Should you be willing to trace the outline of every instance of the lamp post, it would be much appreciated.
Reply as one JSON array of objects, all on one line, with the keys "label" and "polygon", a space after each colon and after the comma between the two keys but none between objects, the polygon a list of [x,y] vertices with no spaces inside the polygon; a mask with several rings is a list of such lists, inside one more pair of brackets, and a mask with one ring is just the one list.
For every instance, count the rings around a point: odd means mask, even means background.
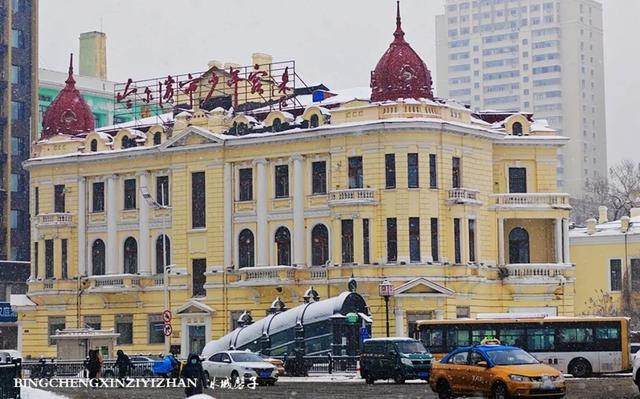
[{"label": "lamp post", "polygon": [[[171,270],[172,266],[170,265],[165,265],[163,269],[163,281],[164,303],[164,310],[170,309],[169,298],[169,293],[168,274]],[[169,354],[170,348],[170,336],[165,334],[164,341],[164,351],[165,355]],[[164,255],[163,253],[163,259]],[[164,258],[163,262],[164,263]]]},{"label": "lamp post", "polygon": [[384,298],[385,303],[386,319],[386,336],[388,337],[390,336],[389,327],[389,299],[393,294],[393,286],[388,279],[384,278],[384,279],[379,285],[379,295]]}]

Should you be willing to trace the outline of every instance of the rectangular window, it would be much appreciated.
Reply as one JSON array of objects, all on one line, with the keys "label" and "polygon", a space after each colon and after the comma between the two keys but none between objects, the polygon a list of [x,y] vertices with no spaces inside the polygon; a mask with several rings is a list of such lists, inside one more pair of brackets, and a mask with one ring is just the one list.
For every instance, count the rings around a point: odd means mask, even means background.
[{"label": "rectangular window", "polygon": [[396,182],[395,159],[395,154],[385,154],[385,189],[392,189],[396,188]]},{"label": "rectangular window", "polygon": [[437,169],[436,158],[436,154],[429,154],[429,169],[430,177],[429,175],[430,183],[430,188],[437,188]]},{"label": "rectangular window", "polygon": [[253,187],[252,168],[245,168],[239,170],[239,201],[249,201],[253,200]]},{"label": "rectangular window", "polygon": [[387,218],[387,262],[391,263],[397,261],[397,222],[396,218]]},{"label": "rectangular window", "polygon": [[164,323],[161,314],[148,314],[148,343],[151,344],[164,343],[165,338],[163,333],[164,329]]},{"label": "rectangular window", "polygon": [[12,173],[11,176],[11,191],[14,192],[18,193],[23,192],[24,189],[23,184],[24,181],[23,176],[18,174]]},{"label": "rectangular window", "polygon": [[64,330],[65,328],[65,316],[49,316],[48,319],[48,332],[49,340],[48,338],[49,345],[55,345],[55,340],[51,339],[51,335],[55,335],[57,331]]},{"label": "rectangular window", "polygon": [[156,202],[162,206],[169,206],[170,202],[169,197],[169,176],[157,176],[156,179]]},{"label": "rectangular window", "polygon": [[49,279],[54,277],[54,241],[50,239],[45,241],[45,278]]},{"label": "rectangular window", "polygon": [[11,74],[11,82],[14,84],[19,84],[23,83],[24,80],[23,75],[23,70],[22,66],[18,65],[12,65]]},{"label": "rectangular window", "polygon": [[24,46],[24,35],[22,31],[16,29],[12,29],[12,47],[15,48],[23,48]]},{"label": "rectangular window", "polygon": [[11,110],[12,120],[15,121],[19,121],[25,119],[25,108],[24,103],[17,101],[11,101]]},{"label": "rectangular window", "polygon": [[192,195],[192,228],[202,228],[206,227],[206,215],[205,172],[192,172],[192,180],[191,191]]},{"label": "rectangular window", "polygon": [[13,13],[17,13],[23,11],[24,11],[24,0],[12,0],[12,11]]},{"label": "rectangular window", "polygon": [[420,218],[414,217],[409,218],[409,228],[410,262],[420,262],[421,258],[420,245]]},{"label": "rectangular window", "polygon": [[13,137],[11,138],[12,148],[12,155],[19,156],[21,156],[25,154],[25,147],[24,142],[25,142],[24,138],[20,137]]},{"label": "rectangular window", "polygon": [[125,179],[124,182],[124,210],[136,209],[136,179]]},{"label": "rectangular window", "polygon": [[83,324],[87,327],[91,328],[95,330],[101,330],[101,316],[97,315],[89,315],[83,317]]},{"label": "rectangular window", "polygon": [[23,217],[23,211],[21,210],[12,209],[10,215],[10,228],[13,229],[17,229],[22,228],[24,222]]},{"label": "rectangular window", "polygon": [[122,345],[133,344],[133,316],[129,314],[125,315],[116,315],[115,320],[115,332],[120,334],[117,338],[117,344]]},{"label": "rectangular window", "polygon": [[39,270],[39,242],[35,241],[37,242],[34,242],[34,257],[33,261],[34,263],[34,278],[37,278],[39,273],[38,268]]},{"label": "rectangular window", "polygon": [[348,168],[349,188],[354,189],[363,188],[363,162],[362,157],[350,157],[348,160]]},{"label": "rectangular window", "polygon": [[345,264],[354,263],[353,238],[353,220],[346,219],[341,221],[341,230],[342,252],[342,263]]},{"label": "rectangular window", "polygon": [[476,262],[476,219],[468,219],[468,230],[469,258],[469,262]]},{"label": "rectangular window", "polygon": [[408,188],[419,188],[419,172],[418,153],[409,153],[407,158],[408,176]]},{"label": "rectangular window", "polygon": [[611,259],[609,267],[610,277],[610,291],[621,291],[622,283],[622,261],[619,259]]},{"label": "rectangular window", "polygon": [[460,188],[461,186],[461,179],[460,158],[458,157],[453,157],[452,160],[452,187],[455,188]]},{"label": "rectangular window", "polygon": [[318,161],[312,163],[312,194],[317,195],[321,195],[326,194],[327,190],[326,161]]},{"label": "rectangular window", "polygon": [[431,244],[431,250],[432,262],[439,262],[439,253],[438,220],[437,218],[431,218],[430,222]]},{"label": "rectangular window", "polygon": [[456,317],[457,319],[466,318],[470,318],[470,307],[468,306],[456,306]]},{"label": "rectangular window", "polygon": [[100,212],[104,212],[104,182],[94,182],[92,185],[92,212],[96,213]]},{"label": "rectangular window", "polygon": [[193,259],[192,264],[193,269],[192,274],[192,297],[202,297],[206,296],[206,291],[204,287],[206,280],[205,271],[206,273],[206,259]]},{"label": "rectangular window", "polygon": [[640,258],[634,258],[630,260],[631,274],[631,288],[633,292],[635,292],[640,289]]},{"label": "rectangular window", "polygon": [[54,188],[54,212],[59,213],[64,213],[65,211],[65,185],[55,185]]},{"label": "rectangular window", "polygon": [[454,253],[455,263],[459,265],[462,261],[461,246],[461,219],[457,218],[454,218]]},{"label": "rectangular window", "polygon": [[61,239],[61,273],[62,279],[67,279],[68,277],[68,240],[66,239]]},{"label": "rectangular window", "polygon": [[369,223],[369,219],[364,219],[362,220],[363,224],[363,263],[366,264],[370,264],[370,238]]},{"label": "rectangular window", "polygon": [[289,196],[289,182],[288,165],[277,165],[275,168],[275,198],[285,198]]},{"label": "rectangular window", "polygon": [[519,168],[513,167],[515,168],[509,168],[509,193],[527,193],[526,174],[526,168],[517,167]]},{"label": "rectangular window", "polygon": [[34,207],[35,215],[39,215],[39,187],[35,187],[34,194]]}]

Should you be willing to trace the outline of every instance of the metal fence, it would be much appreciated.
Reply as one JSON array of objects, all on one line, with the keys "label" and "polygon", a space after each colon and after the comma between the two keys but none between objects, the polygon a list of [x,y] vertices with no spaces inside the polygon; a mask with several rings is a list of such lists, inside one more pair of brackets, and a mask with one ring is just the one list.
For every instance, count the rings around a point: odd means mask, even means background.
[{"label": "metal fence", "polygon": [[20,399],[20,388],[15,386],[15,379],[21,377],[21,362],[18,358],[9,362],[0,364],[0,399]]},{"label": "metal fence", "polygon": [[[304,362],[308,373],[331,374],[334,372],[356,372],[359,356],[340,356],[318,355],[312,356],[308,355],[304,357]],[[289,357],[285,359],[284,357],[275,357],[285,362],[294,359],[294,357]]]},{"label": "metal fence", "polygon": [[[27,361],[23,362],[24,376],[30,378],[70,377],[88,377],[88,373],[86,367],[86,362],[82,360],[53,360],[49,360]],[[148,377],[153,375],[152,368],[154,362],[141,362],[137,361],[132,363],[128,375],[134,377]],[[115,365],[115,360],[105,360],[102,365],[101,376],[105,378],[117,377],[118,373],[118,369]]]}]

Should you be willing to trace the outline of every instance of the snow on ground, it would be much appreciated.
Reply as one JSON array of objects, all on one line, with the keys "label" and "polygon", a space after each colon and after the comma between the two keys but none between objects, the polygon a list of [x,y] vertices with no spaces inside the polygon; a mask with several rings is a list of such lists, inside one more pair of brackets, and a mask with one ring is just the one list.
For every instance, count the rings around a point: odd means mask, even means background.
[{"label": "snow on ground", "polygon": [[21,399],[67,399],[67,397],[44,390],[27,387],[23,387],[21,390]]}]

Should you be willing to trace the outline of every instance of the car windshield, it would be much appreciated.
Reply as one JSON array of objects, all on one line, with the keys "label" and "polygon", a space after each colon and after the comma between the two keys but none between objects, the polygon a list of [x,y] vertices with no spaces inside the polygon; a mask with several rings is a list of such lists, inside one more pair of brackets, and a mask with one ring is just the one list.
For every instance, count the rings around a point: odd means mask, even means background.
[{"label": "car windshield", "polygon": [[261,362],[264,360],[261,358],[257,355],[253,353],[232,353],[234,354],[230,354],[234,362]]},{"label": "car windshield", "polygon": [[421,342],[413,341],[399,341],[401,342],[396,342],[396,346],[399,352],[408,354],[411,353],[427,353],[427,350]]},{"label": "car windshield", "polygon": [[525,351],[521,349],[515,348],[510,349],[505,349],[491,350],[486,352],[491,361],[497,365],[512,365],[535,364],[539,363],[537,359]]}]

